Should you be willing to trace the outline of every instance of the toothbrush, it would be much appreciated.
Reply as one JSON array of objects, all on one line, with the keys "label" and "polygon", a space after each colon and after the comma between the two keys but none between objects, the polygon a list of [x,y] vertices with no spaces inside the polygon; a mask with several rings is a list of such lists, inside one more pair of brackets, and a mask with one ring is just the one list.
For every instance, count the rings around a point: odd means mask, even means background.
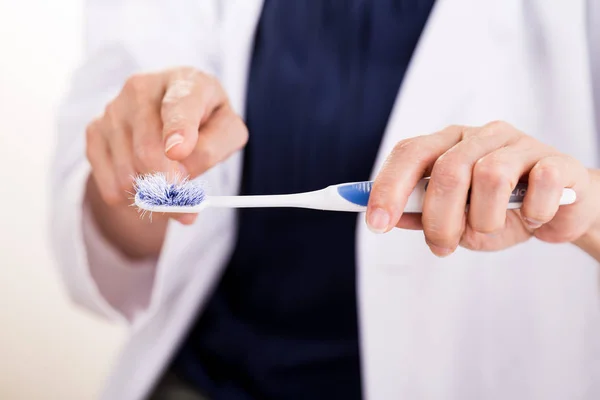
[{"label": "toothbrush", "polygon": [[[208,196],[202,184],[188,179],[179,179],[171,180],[163,173],[138,176],[135,180],[135,205],[142,210],[153,212],[176,213],[198,213],[204,209],[210,207],[241,208],[284,207],[304,208],[335,211],[362,212],[366,210],[373,182],[369,181],[339,184],[330,186],[323,189],[304,193],[276,195],[234,196]],[[423,178],[418,184],[410,195],[404,213],[422,213],[423,200],[428,186],[429,178]],[[517,209],[521,207],[527,190],[527,184],[520,182],[511,194],[507,209]],[[561,197],[559,205],[566,205],[574,203],[576,199],[576,193],[571,189],[565,188]]]}]

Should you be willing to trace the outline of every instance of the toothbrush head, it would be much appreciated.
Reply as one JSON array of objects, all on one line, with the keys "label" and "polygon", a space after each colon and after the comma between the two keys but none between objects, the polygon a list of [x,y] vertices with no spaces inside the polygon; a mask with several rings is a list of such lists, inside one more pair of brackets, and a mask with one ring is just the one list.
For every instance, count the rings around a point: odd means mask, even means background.
[{"label": "toothbrush head", "polygon": [[151,174],[141,175],[135,178],[134,187],[136,192],[135,197],[135,205],[143,210],[158,212],[185,212],[190,208],[195,208],[195,211],[188,210],[188,212],[197,212],[196,208],[206,200],[206,194],[204,188],[200,183],[177,177],[171,179],[164,173]]}]

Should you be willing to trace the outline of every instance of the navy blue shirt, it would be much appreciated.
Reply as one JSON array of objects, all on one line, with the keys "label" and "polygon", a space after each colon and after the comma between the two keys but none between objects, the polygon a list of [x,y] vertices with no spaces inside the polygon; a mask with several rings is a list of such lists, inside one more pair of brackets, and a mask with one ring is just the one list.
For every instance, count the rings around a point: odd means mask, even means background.
[{"label": "navy blue shirt", "polygon": [[[243,209],[238,214],[239,229],[236,246],[229,264],[213,294],[182,347],[175,362],[176,370],[212,399],[361,399],[360,357],[356,291],[355,246],[356,214],[296,209]],[[397,93],[417,42],[431,9],[433,0],[266,0],[255,37],[248,83],[246,118],[250,137],[245,153],[241,193],[246,194],[270,194],[304,192],[343,182],[368,180]]]}]

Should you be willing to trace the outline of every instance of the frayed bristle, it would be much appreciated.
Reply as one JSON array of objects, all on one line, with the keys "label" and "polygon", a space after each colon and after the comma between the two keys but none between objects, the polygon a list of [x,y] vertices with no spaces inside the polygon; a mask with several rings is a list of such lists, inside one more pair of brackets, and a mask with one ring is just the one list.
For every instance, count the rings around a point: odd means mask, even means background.
[{"label": "frayed bristle", "polygon": [[195,206],[203,202],[206,198],[206,194],[203,186],[197,182],[191,181],[186,178],[178,177],[171,179],[164,173],[156,173],[152,174],[140,175],[135,178],[134,188],[136,192],[136,200],[141,203],[150,207],[165,206],[174,206],[178,207]]}]

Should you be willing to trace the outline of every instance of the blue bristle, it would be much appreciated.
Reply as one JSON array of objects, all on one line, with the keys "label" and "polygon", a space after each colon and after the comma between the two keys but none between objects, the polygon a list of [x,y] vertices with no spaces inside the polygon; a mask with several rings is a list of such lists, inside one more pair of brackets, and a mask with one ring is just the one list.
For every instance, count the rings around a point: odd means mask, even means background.
[{"label": "blue bristle", "polygon": [[137,198],[142,202],[151,206],[194,206],[198,205],[204,201],[206,197],[205,191],[202,185],[196,182],[176,177],[170,181],[165,173],[156,173],[154,174],[141,175],[135,178],[135,187]]}]

